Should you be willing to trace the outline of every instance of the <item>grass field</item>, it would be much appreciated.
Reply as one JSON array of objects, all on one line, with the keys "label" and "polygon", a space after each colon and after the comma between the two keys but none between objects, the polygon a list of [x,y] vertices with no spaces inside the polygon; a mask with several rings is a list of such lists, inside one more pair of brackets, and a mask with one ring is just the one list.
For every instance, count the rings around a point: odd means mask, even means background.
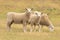
[{"label": "grass field", "polygon": [[[60,0],[0,0],[0,40],[60,40]],[[45,13],[49,13],[49,17],[55,27],[54,26],[55,31],[54,32],[50,32],[48,28],[47,27],[43,27],[42,31],[40,32],[31,32],[33,33],[29,32],[29,30],[30,26],[28,24],[27,31],[26,33],[23,32],[23,28],[21,24],[13,24],[10,32],[7,31],[6,22],[6,13],[11,11],[18,12],[23,12],[26,10],[24,9],[28,7],[30,8],[34,8],[34,10],[37,10]]]}]

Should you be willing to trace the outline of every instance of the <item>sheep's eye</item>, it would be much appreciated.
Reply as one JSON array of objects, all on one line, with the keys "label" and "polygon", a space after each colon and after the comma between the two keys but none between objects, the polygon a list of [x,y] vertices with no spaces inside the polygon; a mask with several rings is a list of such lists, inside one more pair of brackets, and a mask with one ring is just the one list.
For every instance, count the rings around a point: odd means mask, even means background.
[{"label": "sheep's eye", "polygon": [[39,15],[37,13],[34,14]]}]

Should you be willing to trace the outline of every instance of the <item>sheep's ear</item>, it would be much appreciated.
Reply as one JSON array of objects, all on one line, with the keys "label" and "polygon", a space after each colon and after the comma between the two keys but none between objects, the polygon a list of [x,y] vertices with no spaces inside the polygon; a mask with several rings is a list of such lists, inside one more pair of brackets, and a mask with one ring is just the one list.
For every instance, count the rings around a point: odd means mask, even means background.
[{"label": "sheep's ear", "polygon": [[30,9],[33,10],[33,8]]},{"label": "sheep's ear", "polygon": [[34,14],[39,15],[37,13]]},{"label": "sheep's ear", "polygon": [[27,10],[27,8],[24,9]]},{"label": "sheep's ear", "polygon": [[43,13],[44,12],[41,12],[41,16]]},{"label": "sheep's ear", "polygon": [[48,16],[50,13],[47,13]]}]

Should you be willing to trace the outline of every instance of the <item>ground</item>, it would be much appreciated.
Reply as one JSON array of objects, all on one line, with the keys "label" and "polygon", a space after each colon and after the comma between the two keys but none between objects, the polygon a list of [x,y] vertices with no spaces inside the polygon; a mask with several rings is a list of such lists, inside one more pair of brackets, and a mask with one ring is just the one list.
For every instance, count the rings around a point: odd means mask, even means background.
[{"label": "ground", "polygon": [[[0,40],[60,40],[60,0],[0,0]],[[41,31],[42,32],[29,32],[30,27],[28,24],[27,28],[27,32],[25,33],[24,34],[22,24],[13,24],[11,28],[11,30],[9,33],[6,26],[6,16],[7,12],[13,11],[16,12],[23,12],[26,10],[24,9],[28,7],[33,8],[35,10],[37,10],[48,14],[49,18],[52,22],[54,26],[54,30],[55,28],[54,32],[50,32],[48,28],[49,27],[44,26]]]}]

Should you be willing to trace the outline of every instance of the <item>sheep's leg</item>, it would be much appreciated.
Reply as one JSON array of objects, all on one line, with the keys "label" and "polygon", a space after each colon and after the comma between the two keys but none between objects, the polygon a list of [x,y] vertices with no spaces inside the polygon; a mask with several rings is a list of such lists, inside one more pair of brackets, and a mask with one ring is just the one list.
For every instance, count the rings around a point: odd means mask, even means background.
[{"label": "sheep's leg", "polygon": [[23,24],[23,29],[25,33],[26,31],[26,27],[27,25],[25,21]]},{"label": "sheep's leg", "polygon": [[43,25],[41,25],[41,28],[43,28]]},{"label": "sheep's leg", "polygon": [[7,24],[8,31],[10,31],[11,27],[11,25],[13,22],[12,21],[8,21]]},{"label": "sheep's leg", "polygon": [[41,31],[41,27],[38,23],[38,29],[40,33]]},{"label": "sheep's leg", "polygon": [[34,32],[36,31],[35,27],[36,29],[36,25],[34,25],[34,30],[33,28]]},{"label": "sheep's leg", "polygon": [[31,24],[31,27],[30,32],[32,32],[33,28],[33,24]]},{"label": "sheep's leg", "polygon": [[43,29],[43,25],[41,25],[41,31]]}]

